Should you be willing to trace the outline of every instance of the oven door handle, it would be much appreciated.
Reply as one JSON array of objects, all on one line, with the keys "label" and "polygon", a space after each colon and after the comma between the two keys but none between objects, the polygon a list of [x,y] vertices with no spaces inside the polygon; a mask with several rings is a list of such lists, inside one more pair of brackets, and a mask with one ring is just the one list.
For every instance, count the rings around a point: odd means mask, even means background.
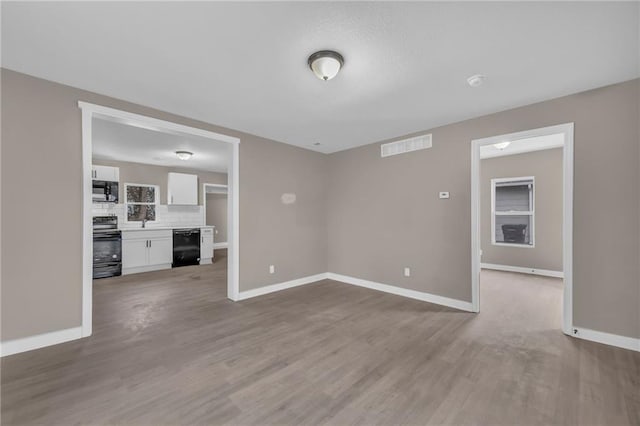
[{"label": "oven door handle", "polygon": [[94,240],[110,240],[117,241],[121,240],[121,235],[119,234],[109,234],[103,233],[105,234],[94,234],[93,237]]}]

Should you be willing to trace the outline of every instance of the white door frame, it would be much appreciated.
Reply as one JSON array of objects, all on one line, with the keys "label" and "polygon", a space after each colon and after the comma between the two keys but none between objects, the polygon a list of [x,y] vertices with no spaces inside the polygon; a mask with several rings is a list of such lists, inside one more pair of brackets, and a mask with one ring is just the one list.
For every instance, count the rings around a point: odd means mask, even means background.
[{"label": "white door frame", "polygon": [[502,135],[473,140],[471,144],[471,226],[472,232],[471,241],[472,293],[472,304],[474,313],[480,311],[480,245],[480,147],[501,142],[558,134],[564,134],[563,157],[563,264],[564,278],[562,312],[563,320],[562,329],[565,334],[573,335],[573,277],[572,273],[573,261],[573,165],[574,126],[573,122],[558,125]]},{"label": "white door frame", "polygon": [[82,280],[83,284],[82,297],[82,338],[92,335],[92,267],[93,252],[92,229],[92,119],[95,117],[151,130],[178,135],[193,135],[231,144],[232,157],[229,165],[228,178],[228,218],[228,239],[230,246],[228,252],[228,268],[227,297],[232,300],[238,300],[239,286],[239,149],[240,139],[234,137],[176,123],[85,102],[79,100],[78,105],[82,112],[83,213],[83,263]]}]

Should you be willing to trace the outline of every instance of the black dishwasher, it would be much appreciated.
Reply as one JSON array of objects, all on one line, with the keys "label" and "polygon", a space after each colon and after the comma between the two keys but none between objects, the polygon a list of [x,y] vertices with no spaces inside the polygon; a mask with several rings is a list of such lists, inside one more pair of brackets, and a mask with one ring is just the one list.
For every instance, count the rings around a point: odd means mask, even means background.
[{"label": "black dishwasher", "polygon": [[173,261],[172,266],[177,267],[191,265],[198,265],[200,260],[200,228],[194,228],[192,229],[174,229],[173,234]]}]

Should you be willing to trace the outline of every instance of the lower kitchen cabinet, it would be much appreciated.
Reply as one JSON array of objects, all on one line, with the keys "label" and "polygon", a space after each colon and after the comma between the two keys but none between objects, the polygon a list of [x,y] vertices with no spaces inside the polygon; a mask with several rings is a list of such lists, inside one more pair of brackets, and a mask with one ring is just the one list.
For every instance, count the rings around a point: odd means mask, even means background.
[{"label": "lower kitchen cabinet", "polygon": [[200,252],[200,264],[211,264],[213,259],[214,253],[214,227],[204,227],[200,229],[201,233]]},{"label": "lower kitchen cabinet", "polygon": [[122,275],[171,268],[173,253],[172,230],[157,230],[137,229],[135,230],[123,230],[122,235]]}]

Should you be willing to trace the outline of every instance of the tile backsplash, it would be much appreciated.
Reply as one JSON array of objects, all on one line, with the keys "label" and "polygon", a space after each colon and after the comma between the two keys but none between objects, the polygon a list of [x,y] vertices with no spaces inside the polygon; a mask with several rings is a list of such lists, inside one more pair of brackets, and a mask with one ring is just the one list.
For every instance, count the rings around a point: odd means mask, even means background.
[{"label": "tile backsplash", "polygon": [[[147,222],[147,227],[173,227],[177,228],[184,227],[196,227],[205,225],[204,206],[157,205],[156,210],[156,220]],[[92,208],[92,216],[99,216],[116,215],[118,218],[118,225],[120,229],[135,228],[141,228],[141,222],[126,222],[125,211],[125,204],[103,203],[93,203]]]}]

